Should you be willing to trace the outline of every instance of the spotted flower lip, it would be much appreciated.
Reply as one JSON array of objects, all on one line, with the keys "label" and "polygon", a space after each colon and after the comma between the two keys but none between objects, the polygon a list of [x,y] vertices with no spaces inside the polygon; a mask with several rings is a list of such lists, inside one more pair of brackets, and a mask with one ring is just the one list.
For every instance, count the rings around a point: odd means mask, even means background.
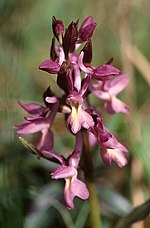
[{"label": "spotted flower lip", "polygon": [[83,182],[77,178],[77,170],[80,159],[80,155],[81,151],[78,149],[77,149],[73,151],[73,152],[67,159],[67,160],[62,161],[62,163],[55,171],[51,173],[51,177],[54,179],[65,179],[64,195],[64,199],[67,207],[70,209],[74,208],[74,203],[73,201],[75,196],[85,200],[86,199],[89,197],[89,193],[87,188],[84,182]]}]

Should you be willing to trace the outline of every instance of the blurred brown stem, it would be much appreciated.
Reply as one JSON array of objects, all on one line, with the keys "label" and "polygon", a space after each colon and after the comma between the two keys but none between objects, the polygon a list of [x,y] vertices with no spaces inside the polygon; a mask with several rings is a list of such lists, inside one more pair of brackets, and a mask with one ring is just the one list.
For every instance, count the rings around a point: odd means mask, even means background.
[{"label": "blurred brown stem", "polygon": [[149,62],[139,49],[135,46],[132,45],[132,46],[128,44],[129,45],[126,45],[125,53],[130,61],[131,61],[140,72],[143,77],[149,86],[150,86],[150,79],[149,74],[150,70],[150,66]]}]

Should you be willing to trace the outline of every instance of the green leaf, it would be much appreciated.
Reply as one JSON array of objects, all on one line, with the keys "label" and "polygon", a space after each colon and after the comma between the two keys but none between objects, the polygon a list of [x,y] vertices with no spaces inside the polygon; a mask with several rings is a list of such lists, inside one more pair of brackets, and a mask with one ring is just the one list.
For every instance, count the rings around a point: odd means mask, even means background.
[{"label": "green leaf", "polygon": [[89,213],[89,206],[87,201],[83,202],[80,210],[76,219],[75,223],[75,227],[77,228],[81,228],[85,227],[85,224],[87,220]]},{"label": "green leaf", "polygon": [[132,224],[139,221],[144,220],[148,215],[150,212],[150,198],[149,200],[145,202],[145,203],[138,207],[137,207],[131,212],[119,221],[119,222],[116,226],[115,228],[123,228],[128,227]]}]

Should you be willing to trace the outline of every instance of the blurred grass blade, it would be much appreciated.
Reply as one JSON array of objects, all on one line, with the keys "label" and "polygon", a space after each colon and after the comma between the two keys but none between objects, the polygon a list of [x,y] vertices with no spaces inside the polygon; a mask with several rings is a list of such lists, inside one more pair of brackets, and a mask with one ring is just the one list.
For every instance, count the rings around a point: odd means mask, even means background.
[{"label": "blurred grass blade", "polygon": [[[62,193],[62,187],[60,183],[52,183],[46,185],[40,189],[38,193],[34,199],[32,203],[30,212],[27,215],[25,219],[25,224],[24,228],[35,228],[48,227],[60,227],[75,228],[71,215],[66,207],[60,202],[59,203],[60,197]],[[60,217],[57,216],[60,215]],[[63,222],[63,227],[62,225]]]},{"label": "blurred grass blade", "polygon": [[85,224],[87,220],[89,213],[89,206],[87,201],[85,201],[82,205],[82,206],[78,214],[77,218],[75,222],[75,227],[77,228],[81,228],[85,227]]},{"label": "blurred grass blade", "polygon": [[144,220],[148,215],[150,212],[150,198],[149,200],[145,202],[145,203],[138,207],[137,207],[130,213],[119,221],[119,222],[116,226],[115,228],[123,228],[128,227],[132,224],[139,221]]},{"label": "blurred grass blade", "polygon": [[113,216],[118,216],[120,217],[125,216],[132,210],[132,206],[129,201],[129,200],[122,196],[119,192],[112,188],[111,188],[107,185],[106,185],[102,187],[99,185],[98,185],[99,187],[98,188],[102,190],[100,191],[99,192],[100,199],[103,201],[103,204],[105,208],[105,212],[107,212],[107,216],[109,215],[115,217]]}]

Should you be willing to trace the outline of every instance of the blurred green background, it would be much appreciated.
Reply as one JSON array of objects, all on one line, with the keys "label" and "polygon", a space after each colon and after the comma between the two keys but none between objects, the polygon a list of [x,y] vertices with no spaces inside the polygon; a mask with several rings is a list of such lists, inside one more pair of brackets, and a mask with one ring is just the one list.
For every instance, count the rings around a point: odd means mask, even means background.
[{"label": "blurred green background", "polygon": [[[39,71],[38,67],[41,62],[49,57],[49,49],[52,36],[51,19],[53,15],[58,19],[62,19],[66,27],[73,20],[80,19],[80,23],[90,14],[97,23],[93,38],[93,64],[96,66],[104,63],[114,56],[114,66],[121,68],[123,72],[128,72],[130,80],[129,86],[121,96],[130,106],[131,111],[129,115],[117,114],[109,117],[104,111],[103,116],[105,123],[129,149],[128,159],[129,163],[124,169],[120,169],[115,166],[107,167],[102,164],[97,152],[94,159],[96,170],[98,190],[103,218],[103,228],[113,227],[117,220],[130,211],[132,206],[136,206],[144,202],[149,197],[150,177],[150,62],[150,0],[134,0],[130,1],[118,0],[78,0],[74,1],[68,0],[27,0],[23,1],[17,0],[0,0],[0,6],[0,228],[7,228],[41,228],[60,227],[75,228],[89,227],[88,218],[89,212],[88,203],[80,200],[75,200],[75,209],[69,212],[62,203],[63,191],[63,181],[52,181],[49,176],[55,165],[42,159],[38,159],[27,152],[20,143],[13,129],[13,125],[22,123],[25,114],[18,106],[17,100],[42,103],[42,94],[48,86],[52,84],[53,91],[57,90],[54,80],[47,73]],[[73,144],[71,137],[64,128],[64,124],[61,123],[62,117],[58,115],[53,128],[55,136],[55,149],[61,153],[67,153],[71,152]],[[99,100],[92,98],[95,105],[101,108]],[[26,138],[35,141],[36,137],[30,136]],[[140,228],[144,227],[144,223],[140,223]]]}]

